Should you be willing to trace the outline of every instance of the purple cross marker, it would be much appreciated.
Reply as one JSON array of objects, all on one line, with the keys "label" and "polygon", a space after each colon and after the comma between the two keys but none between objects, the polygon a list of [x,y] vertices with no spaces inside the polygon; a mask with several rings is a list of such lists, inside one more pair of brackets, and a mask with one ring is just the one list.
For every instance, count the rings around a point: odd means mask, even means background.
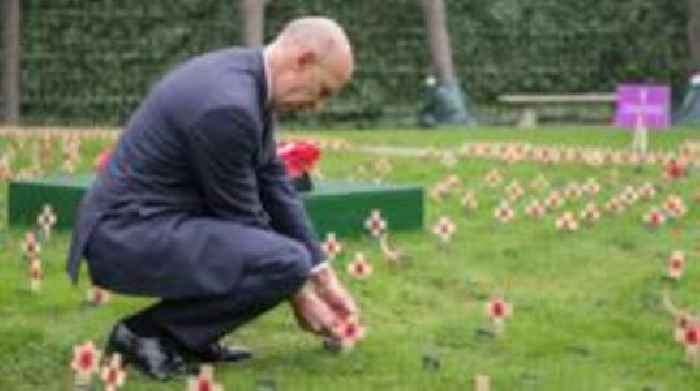
[{"label": "purple cross marker", "polygon": [[618,127],[632,130],[640,124],[644,126],[648,129],[662,130],[670,127],[670,88],[667,86],[636,84],[623,84],[618,87],[617,92],[617,108],[614,125]]}]

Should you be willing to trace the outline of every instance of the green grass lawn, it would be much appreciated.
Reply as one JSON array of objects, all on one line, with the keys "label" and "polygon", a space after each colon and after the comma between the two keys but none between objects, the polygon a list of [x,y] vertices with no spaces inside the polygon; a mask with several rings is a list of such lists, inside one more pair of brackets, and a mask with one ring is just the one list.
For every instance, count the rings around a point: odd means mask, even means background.
[{"label": "green grass lawn", "polygon": [[[323,350],[318,340],[301,332],[285,304],[227,337],[228,342],[250,346],[257,356],[248,363],[217,367],[216,377],[226,390],[258,390],[273,382],[279,390],[471,390],[475,374],[490,375],[493,390],[700,390],[700,369],[687,365],[683,348],[674,341],[672,317],[660,306],[661,290],[668,288],[676,305],[700,312],[700,204],[693,200],[700,187],[700,171],[692,171],[689,178],[670,184],[663,180],[660,166],[595,168],[566,162],[553,167],[524,161],[513,165],[481,159],[462,159],[450,170],[437,161],[405,157],[388,157],[394,170],[382,180],[393,183],[423,184],[428,189],[451,173],[459,175],[466,189],[476,190],[480,209],[466,213],[459,204],[460,192],[454,192],[440,204],[426,198],[425,231],[392,235],[392,242],[412,257],[401,268],[390,267],[383,259],[378,244],[368,237],[354,240],[342,239],[346,252],[334,263],[359,302],[368,331],[366,340],[354,350],[336,356]],[[82,304],[89,284],[85,272],[78,288],[70,285],[63,271],[70,234],[58,233],[42,250],[46,278],[41,293],[30,294],[19,242],[24,232],[6,227],[6,184],[2,184],[0,282],[0,390],[70,390],[71,376],[69,365],[73,346],[92,339],[100,348],[112,323],[147,304],[147,300],[115,296],[110,304],[97,308]],[[628,133],[599,128],[533,130],[481,129],[473,131],[401,131],[381,130],[301,133],[315,137],[345,138],[354,144],[448,148],[475,141],[512,141],[557,145],[625,148],[631,140]],[[558,211],[536,221],[524,215],[524,206],[533,198],[543,199],[547,193],[529,189],[528,183],[542,173],[554,189],[595,177],[603,187],[593,199],[599,206],[628,185],[638,186],[649,180],[660,189],[654,201],[638,201],[619,216],[604,213],[599,223],[572,233],[557,232],[554,220],[562,211],[581,211],[588,199],[569,201]],[[365,167],[364,179],[372,179],[372,165],[379,157],[352,151],[324,152],[320,170],[329,180],[358,177],[357,166]],[[652,232],[643,226],[641,217],[653,206],[659,206],[670,193],[683,197],[689,214]],[[502,337],[490,336],[483,306],[492,295],[501,293],[515,306]],[[525,197],[515,203],[516,217],[511,224],[501,224],[493,218],[493,209],[503,197],[503,187],[516,178],[526,189]],[[686,139],[700,140],[700,129],[678,129],[651,137],[651,149],[671,150]],[[130,370],[125,390],[185,390],[185,380],[157,384]],[[441,215],[449,215],[459,227],[449,247],[440,249],[430,230]],[[689,261],[685,276],[676,283],[664,278],[666,257],[674,250],[684,250]],[[365,252],[375,271],[367,280],[353,280],[344,270],[356,251]],[[103,141],[84,142],[80,171],[88,171]],[[485,187],[483,175],[496,167],[506,177],[501,187]],[[18,153],[20,164],[28,164],[26,144]],[[439,369],[423,363],[439,361]]]}]

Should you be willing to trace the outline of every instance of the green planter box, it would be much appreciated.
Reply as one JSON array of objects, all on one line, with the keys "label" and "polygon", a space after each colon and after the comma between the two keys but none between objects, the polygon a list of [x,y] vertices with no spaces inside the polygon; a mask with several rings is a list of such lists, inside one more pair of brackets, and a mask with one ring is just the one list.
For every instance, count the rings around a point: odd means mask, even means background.
[{"label": "green planter box", "polygon": [[[364,233],[364,222],[372,209],[380,209],[391,231],[397,231],[421,229],[423,225],[423,192],[422,187],[335,182],[314,182],[314,189],[308,193],[303,193],[305,205],[317,232],[322,238],[328,232],[334,232],[341,237],[358,236]],[[57,229],[72,229],[77,207],[84,193],[93,181],[94,175],[87,176],[55,177],[24,181],[14,181],[9,183],[8,206],[8,218],[10,227],[19,227],[33,225],[44,204],[51,204],[58,218]]]}]

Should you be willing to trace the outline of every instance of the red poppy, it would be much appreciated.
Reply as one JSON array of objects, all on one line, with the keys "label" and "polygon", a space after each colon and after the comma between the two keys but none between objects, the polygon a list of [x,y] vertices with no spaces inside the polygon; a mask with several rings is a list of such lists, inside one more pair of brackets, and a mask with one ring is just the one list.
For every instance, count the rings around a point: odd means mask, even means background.
[{"label": "red poppy", "polygon": [[672,159],[665,165],[665,173],[667,178],[672,180],[680,178],[686,176],[686,166],[683,162],[676,159]]},{"label": "red poppy", "polygon": [[508,198],[510,202],[514,202],[524,195],[524,190],[517,180],[513,180],[506,188],[505,190],[507,197]]},{"label": "red poppy", "polygon": [[667,272],[669,277],[675,280],[679,280],[682,276],[684,272],[685,268],[685,254],[681,251],[676,250],[672,252],[668,259],[667,268]]},{"label": "red poppy", "polygon": [[513,309],[512,304],[499,297],[494,297],[486,303],[486,314],[490,320],[494,332],[498,335],[503,335],[505,324],[505,320],[512,316]]},{"label": "red poppy", "polygon": [[86,380],[89,380],[93,373],[98,370],[98,365],[100,360],[101,352],[95,348],[95,346],[92,341],[85,342],[85,344],[74,347],[73,355],[73,359],[71,362],[71,367],[75,373],[81,383],[85,383]]},{"label": "red poppy", "polygon": [[115,391],[124,385],[126,377],[126,373],[123,369],[121,356],[116,352],[112,357],[108,365],[103,366],[100,372],[100,377],[105,386],[105,391]]},{"label": "red poppy", "polygon": [[644,222],[651,228],[657,228],[665,223],[666,218],[662,211],[654,207],[651,211],[644,216]]},{"label": "red poppy", "polygon": [[589,202],[586,206],[584,210],[580,214],[580,219],[590,224],[594,224],[599,220],[600,216],[600,211],[595,203]]},{"label": "red poppy", "polygon": [[490,171],[485,175],[484,180],[485,180],[487,185],[491,187],[495,187],[497,186],[502,182],[503,178],[501,174],[498,170],[495,169]]},{"label": "red poppy", "polygon": [[372,266],[366,259],[363,253],[357,251],[354,261],[347,265],[347,270],[350,275],[355,278],[359,279],[363,279],[367,278],[371,275],[373,270]]},{"label": "red poppy", "polygon": [[95,160],[95,167],[96,171],[100,172],[104,171],[111,156],[113,150],[107,149],[99,153]]},{"label": "red poppy", "polygon": [[555,220],[555,225],[557,229],[563,231],[572,232],[578,230],[579,225],[577,220],[572,212],[565,212]]},{"label": "red poppy", "polygon": [[700,366],[700,327],[696,324],[687,326],[684,330],[681,330],[681,334],[680,338],[681,342],[685,345],[686,351],[686,356],[688,361],[695,367]]},{"label": "red poppy", "polygon": [[223,391],[223,386],[220,384],[214,382],[213,373],[213,367],[209,365],[201,365],[199,376],[188,379],[188,384],[187,391]]},{"label": "red poppy", "polygon": [[545,206],[550,210],[552,210],[557,209],[563,205],[564,201],[560,192],[558,191],[552,191],[549,195],[545,200]]},{"label": "red poppy", "polygon": [[295,178],[313,169],[320,157],[320,151],[317,146],[309,142],[301,141],[294,142],[282,143],[277,147],[277,153],[284,163],[288,174],[291,178]]},{"label": "red poppy", "polygon": [[546,212],[546,208],[544,204],[538,200],[533,200],[525,209],[525,213],[530,216],[534,218],[539,218],[543,216]]},{"label": "red poppy", "polygon": [[443,182],[440,182],[433,187],[432,187],[429,193],[430,198],[439,204],[443,201],[443,197],[450,193],[450,189],[447,183]]},{"label": "red poppy", "polygon": [[335,342],[341,350],[347,350],[353,348],[356,343],[364,339],[366,331],[365,327],[355,320],[351,320],[344,322],[339,322],[335,327],[334,333],[341,338]]},{"label": "red poppy", "polygon": [[487,314],[489,318],[495,321],[501,321],[506,319],[511,316],[512,312],[512,308],[511,304],[507,302],[503,299],[498,297],[494,297],[486,305]]},{"label": "red poppy", "polygon": [[669,195],[665,201],[663,207],[669,216],[675,218],[679,218],[686,214],[687,210],[683,199],[676,195]]},{"label": "red poppy", "polygon": [[700,344],[700,328],[694,327],[689,327],[685,329],[684,341],[686,345],[696,345]]},{"label": "red poppy", "polygon": [[493,317],[502,317],[505,313],[505,307],[504,303],[500,302],[496,302],[492,304],[492,311]]},{"label": "red poppy", "polygon": [[325,241],[320,245],[323,251],[329,260],[335,259],[343,250],[343,246],[341,242],[337,241],[335,232],[329,232]]},{"label": "red poppy", "polygon": [[433,227],[433,233],[438,236],[441,240],[443,244],[447,244],[456,230],[456,225],[452,222],[450,218],[446,216],[442,216],[438,221]]},{"label": "red poppy", "polygon": [[515,212],[507,202],[503,201],[495,208],[494,213],[494,217],[502,223],[509,223],[515,216]]}]

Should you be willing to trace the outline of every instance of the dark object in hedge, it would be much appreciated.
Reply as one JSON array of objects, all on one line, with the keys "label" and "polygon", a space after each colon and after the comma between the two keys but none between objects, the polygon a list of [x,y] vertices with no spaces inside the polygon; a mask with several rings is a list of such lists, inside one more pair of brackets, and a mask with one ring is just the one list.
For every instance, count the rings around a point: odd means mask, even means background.
[{"label": "dark object in hedge", "polygon": [[693,75],[690,81],[688,90],[681,106],[679,110],[673,115],[672,120],[673,125],[700,125],[700,73]]},{"label": "dark object in hedge", "polygon": [[420,113],[419,120],[420,127],[433,127],[441,125],[450,125],[473,126],[477,124],[476,118],[468,111],[465,97],[457,81],[449,83],[437,83],[429,77],[423,99],[423,106]]}]

